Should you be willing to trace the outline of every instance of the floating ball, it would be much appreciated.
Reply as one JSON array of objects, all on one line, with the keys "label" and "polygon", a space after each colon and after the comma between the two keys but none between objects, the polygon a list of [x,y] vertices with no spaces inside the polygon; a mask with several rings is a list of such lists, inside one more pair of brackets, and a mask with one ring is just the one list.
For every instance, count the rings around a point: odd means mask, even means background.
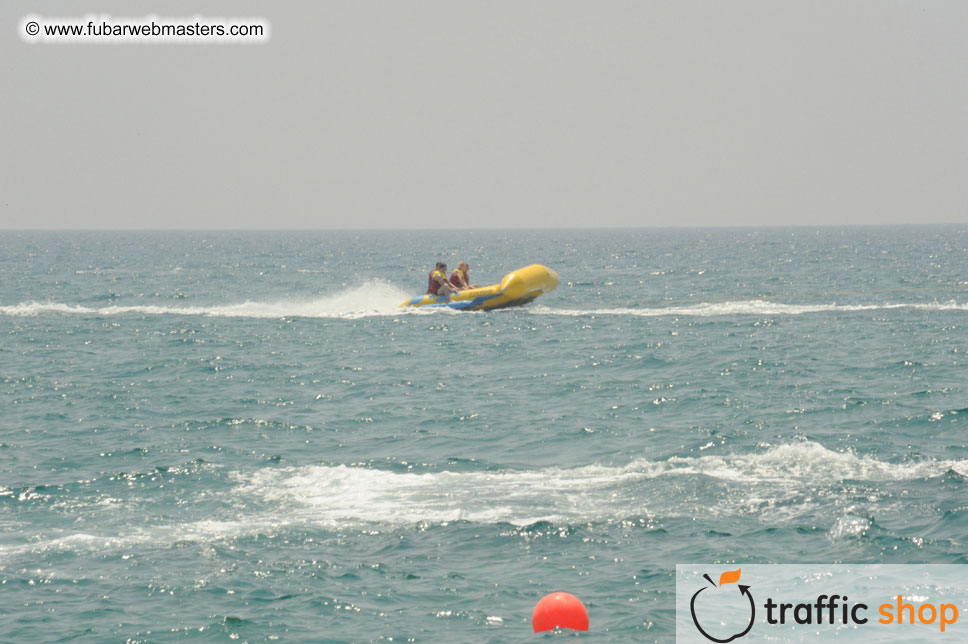
[{"label": "floating ball", "polygon": [[587,631],[589,626],[589,620],[586,608],[578,598],[566,592],[557,592],[545,596],[535,606],[532,616],[532,624],[534,632],[552,630],[557,627],[566,628],[581,631]]}]

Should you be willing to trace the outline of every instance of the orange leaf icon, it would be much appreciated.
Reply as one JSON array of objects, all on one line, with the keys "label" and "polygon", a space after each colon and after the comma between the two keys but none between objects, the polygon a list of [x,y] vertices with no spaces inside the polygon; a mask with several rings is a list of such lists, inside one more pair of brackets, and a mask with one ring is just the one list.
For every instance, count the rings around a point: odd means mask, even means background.
[{"label": "orange leaf icon", "polygon": [[741,573],[741,569],[738,569],[734,571],[726,571],[721,574],[719,582],[719,587],[726,583],[734,583],[740,580]]}]

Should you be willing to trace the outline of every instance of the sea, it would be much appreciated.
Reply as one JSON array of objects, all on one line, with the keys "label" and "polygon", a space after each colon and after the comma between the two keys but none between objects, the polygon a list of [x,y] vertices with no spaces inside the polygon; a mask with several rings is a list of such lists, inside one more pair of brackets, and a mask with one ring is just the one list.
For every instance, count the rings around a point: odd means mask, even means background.
[{"label": "sea", "polygon": [[[968,564],[968,226],[700,229],[207,232],[0,231],[0,642],[531,642],[579,639],[590,642],[672,642],[675,637],[675,564],[709,564],[718,570],[756,563]],[[560,286],[524,307],[484,312],[399,308],[401,302],[426,290],[427,274],[437,261],[468,261],[472,282],[491,285],[516,268],[538,262],[558,271]],[[538,599],[557,590],[575,594],[589,611],[589,631],[532,632],[531,616]]]}]

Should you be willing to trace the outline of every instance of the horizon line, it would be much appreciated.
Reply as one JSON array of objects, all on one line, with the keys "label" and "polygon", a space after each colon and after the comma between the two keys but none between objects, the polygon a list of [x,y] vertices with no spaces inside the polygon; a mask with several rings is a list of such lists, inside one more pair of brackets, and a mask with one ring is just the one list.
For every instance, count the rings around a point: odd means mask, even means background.
[{"label": "horizon line", "polygon": [[510,231],[595,231],[646,230],[752,230],[775,229],[818,229],[936,227],[968,226],[968,222],[938,222],[936,223],[885,223],[809,224],[721,225],[673,226],[595,226],[527,227],[417,228],[371,227],[356,228],[350,227],[234,228],[200,228],[100,227],[85,227],[81,228],[61,227],[13,228],[0,227],[0,233],[9,232],[487,232]]}]

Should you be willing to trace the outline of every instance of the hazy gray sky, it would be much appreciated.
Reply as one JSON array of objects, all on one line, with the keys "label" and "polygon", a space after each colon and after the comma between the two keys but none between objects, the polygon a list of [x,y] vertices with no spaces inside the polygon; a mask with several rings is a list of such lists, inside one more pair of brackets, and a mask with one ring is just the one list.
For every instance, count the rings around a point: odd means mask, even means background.
[{"label": "hazy gray sky", "polygon": [[[0,44],[0,228],[351,228],[667,226],[968,222],[968,1],[589,1],[546,0],[271,2],[15,2],[3,2]],[[272,24],[271,42],[264,45],[30,45],[21,40],[17,24],[29,12],[48,17],[106,13],[116,16],[262,16]]]}]

